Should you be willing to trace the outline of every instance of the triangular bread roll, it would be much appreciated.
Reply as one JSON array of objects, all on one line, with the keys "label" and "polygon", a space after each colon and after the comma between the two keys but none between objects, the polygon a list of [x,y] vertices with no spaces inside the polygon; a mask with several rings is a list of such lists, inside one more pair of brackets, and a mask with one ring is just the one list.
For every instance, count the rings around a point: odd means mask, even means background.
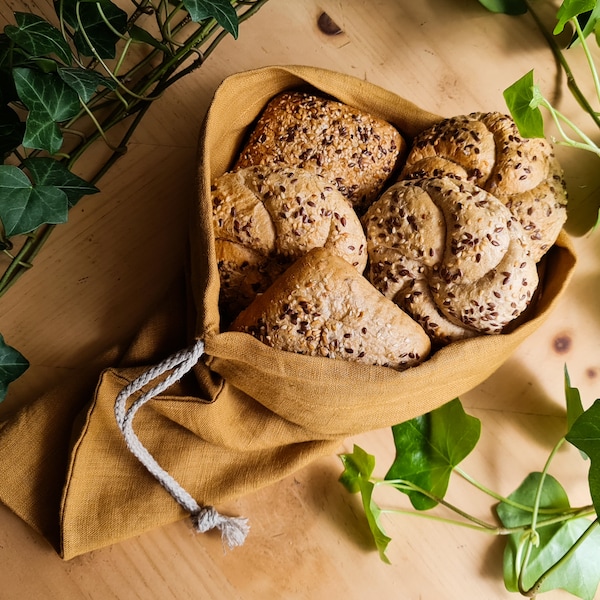
[{"label": "triangular bread roll", "polygon": [[322,248],[316,248],[297,261],[245,310],[234,321],[231,329],[249,333],[271,347],[300,354],[340,359],[385,366],[400,370],[419,364],[427,357],[430,351],[430,340],[420,325],[377,290],[346,261]]}]

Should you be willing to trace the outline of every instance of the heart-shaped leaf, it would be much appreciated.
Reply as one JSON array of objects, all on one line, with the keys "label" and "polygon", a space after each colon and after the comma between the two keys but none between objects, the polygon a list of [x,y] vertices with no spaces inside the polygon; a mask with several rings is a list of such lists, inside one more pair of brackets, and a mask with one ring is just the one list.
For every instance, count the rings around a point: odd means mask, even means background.
[{"label": "heart-shaped leaf", "polygon": [[[600,553],[600,530],[596,530],[576,550],[568,561],[546,578],[539,590],[540,593],[555,589],[563,589],[585,600],[593,600],[600,578],[600,562],[596,559]],[[545,518],[542,514],[538,519],[538,543],[532,549],[529,561],[523,574],[523,586],[528,589],[569,550],[590,525],[590,521],[582,517],[562,522],[546,525],[542,524]],[[519,591],[518,579],[522,554],[520,547],[524,542],[523,534],[519,532],[508,535],[504,556],[504,577],[507,590],[515,592]],[[542,487],[539,507],[545,509],[567,510],[570,506],[566,492],[557,480],[550,475],[546,475]],[[537,491],[541,481],[541,473],[531,473],[508,498],[521,505],[533,507]],[[505,527],[519,527],[531,524],[533,512],[520,509],[505,503],[500,503],[497,508],[498,516]]]},{"label": "heart-shaped leaf", "polygon": [[[459,399],[454,400],[427,414],[397,425],[392,428],[396,452],[396,457],[384,479],[390,480],[399,479],[408,481],[440,498],[445,495],[453,468],[459,464],[473,449],[479,440],[481,424],[478,419],[466,414]],[[411,502],[416,509],[424,510],[432,508],[438,503],[417,491],[407,492]]]},{"label": "heart-shaped leaf", "polygon": [[97,0],[80,2],[79,0],[55,0],[55,9],[73,29],[73,41],[78,51],[85,56],[93,56],[95,51],[102,59],[113,59],[116,54],[116,44],[122,34],[126,33],[128,16],[126,12],[121,9],[109,0]]},{"label": "heart-shaped leaf", "polygon": [[0,402],[5,399],[8,385],[22,375],[29,368],[29,362],[15,349],[5,343],[4,338],[0,334]]},{"label": "heart-shaped leaf", "polygon": [[54,159],[45,157],[36,157],[23,160],[23,165],[29,172],[33,181],[36,186],[49,186],[58,188],[66,195],[69,209],[75,205],[83,196],[94,194],[99,192],[98,188],[71,172],[66,166]]},{"label": "heart-shaped leaf", "polygon": [[591,461],[588,478],[591,496],[596,512],[600,514],[600,400],[596,400],[593,405],[577,418],[566,435],[566,439],[572,444],[587,455]]},{"label": "heart-shaped leaf", "polygon": [[65,192],[54,186],[34,186],[26,175],[17,167],[10,165],[0,165],[0,219],[3,223],[6,235],[10,236],[28,233],[44,223],[55,224],[66,222],[68,213],[68,201]]},{"label": "heart-shaped leaf", "polygon": [[109,78],[105,77],[96,71],[80,68],[59,68],[58,73],[59,77],[70,87],[75,91],[85,104],[92,98],[96,91],[100,86],[115,90],[117,86],[116,82]]},{"label": "heart-shaped leaf", "polygon": [[503,93],[506,104],[522,136],[528,138],[540,138],[544,137],[544,128],[543,117],[536,101],[540,94],[539,89],[535,86],[533,76],[533,69],[507,88]]},{"label": "heart-shaped leaf", "polygon": [[32,13],[15,12],[16,26],[10,25],[6,26],[4,31],[9,38],[24,49],[31,57],[41,57],[47,55],[54,54],[65,64],[70,64],[72,59],[71,49],[61,32],[44,19]]},{"label": "heart-shaped leaf", "polygon": [[239,23],[236,11],[228,0],[183,0],[184,7],[189,13],[192,21],[198,22],[211,17],[215,19],[223,29],[227,31],[237,38],[238,34]]},{"label": "heart-shaped leaf", "polygon": [[80,106],[79,95],[55,73],[43,73],[27,68],[13,68],[14,80],[19,97],[29,110],[26,122],[26,130],[23,142],[24,147],[46,150],[52,154],[58,153],[62,145],[63,137],[57,124],[74,116],[78,113]]}]

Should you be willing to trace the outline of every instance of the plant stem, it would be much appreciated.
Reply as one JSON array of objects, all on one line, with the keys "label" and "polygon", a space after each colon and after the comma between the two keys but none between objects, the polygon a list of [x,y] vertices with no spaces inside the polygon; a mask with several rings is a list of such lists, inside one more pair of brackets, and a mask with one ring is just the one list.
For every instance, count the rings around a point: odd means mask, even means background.
[{"label": "plant stem", "polygon": [[[482,492],[500,502],[526,512],[533,512],[533,507],[519,503],[492,490],[473,478],[459,467],[457,465],[453,470],[464,479]],[[574,515],[581,516],[581,513],[588,514],[594,514],[594,509],[593,505],[588,505],[583,507],[565,509],[553,508],[538,508],[538,514],[557,515],[566,515],[564,516]]]},{"label": "plant stem", "polygon": [[524,589],[523,582],[524,576],[534,545],[534,539],[537,546],[538,535],[536,529],[540,502],[544,484],[550,465],[555,455],[566,440],[563,436],[555,445],[548,458],[541,473],[535,496],[530,528],[529,534],[525,540],[525,547],[522,562],[515,564],[518,571],[518,587],[520,591]]},{"label": "plant stem", "polygon": [[590,116],[600,129],[600,118],[578,86],[572,71],[562,51],[557,43],[554,35],[548,31],[535,11],[533,10],[530,2],[526,0],[527,7],[537,26],[540,31],[545,38],[556,59],[561,66],[567,78],[567,85],[572,94],[582,107]]},{"label": "plant stem", "polygon": [[600,523],[597,517],[586,529],[571,547],[566,551],[564,555],[542,574],[538,578],[534,584],[527,590],[520,590],[521,594],[527,597],[535,597],[546,579],[550,576],[568,561],[576,551],[594,531]]}]

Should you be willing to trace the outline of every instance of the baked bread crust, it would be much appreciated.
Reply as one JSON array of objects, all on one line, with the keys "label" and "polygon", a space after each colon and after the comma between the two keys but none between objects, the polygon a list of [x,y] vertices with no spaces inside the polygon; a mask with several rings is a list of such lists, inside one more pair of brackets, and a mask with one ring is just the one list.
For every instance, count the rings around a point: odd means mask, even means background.
[{"label": "baked bread crust", "polygon": [[526,309],[538,284],[536,263],[526,250],[524,229],[505,205],[492,195],[471,183],[448,177],[401,181],[390,187],[365,215],[370,265],[369,278],[375,287],[414,317],[425,329],[436,344],[442,344],[479,334],[498,334]]},{"label": "baked bread crust", "polygon": [[476,112],[446,119],[426,130],[416,137],[401,174],[401,179],[449,176],[462,181],[470,181],[497,197],[508,207],[524,229],[524,239],[531,254],[537,262],[553,244],[566,220],[567,193],[562,171],[549,142],[544,139],[525,139],[520,136],[517,126],[509,116],[496,112],[483,113]]},{"label": "baked bread crust", "polygon": [[340,359],[374,365],[380,365],[402,370],[420,363],[428,356],[431,346],[429,338],[422,328],[396,305],[381,294],[362,276],[345,261],[324,248],[316,248],[297,261],[245,310],[240,313],[231,326],[231,330],[249,333],[271,347],[300,354]]},{"label": "baked bread crust", "polygon": [[350,202],[358,213],[362,214],[370,203],[381,193],[384,184],[394,170],[400,157],[405,155],[406,142],[398,131],[389,123],[343,103],[306,93],[294,91],[281,93],[268,103],[255,126],[235,165],[235,169],[258,165],[280,166],[285,165],[296,166],[327,177]]},{"label": "baked bread crust", "polygon": [[323,177],[299,168],[256,166],[224,174],[215,181],[212,188],[213,218],[216,251],[221,281],[221,307],[227,315],[232,316],[250,303],[257,293],[262,293],[286,267],[315,247],[325,247],[348,262],[361,274],[367,263],[366,240],[360,221],[347,200]]}]

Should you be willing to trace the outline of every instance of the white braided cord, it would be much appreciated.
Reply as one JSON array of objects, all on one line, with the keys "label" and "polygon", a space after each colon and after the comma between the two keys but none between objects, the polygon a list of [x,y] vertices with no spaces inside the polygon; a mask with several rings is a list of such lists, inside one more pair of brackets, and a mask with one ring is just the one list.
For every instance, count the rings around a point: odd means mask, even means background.
[{"label": "white braided cord", "polygon": [[[198,339],[195,344],[170,356],[159,364],[150,368],[122,389],[115,402],[115,414],[116,420],[128,448],[157,480],[186,511],[190,513],[195,529],[200,532],[205,532],[217,527],[221,532],[223,540],[230,548],[244,544],[249,528],[246,518],[223,516],[211,506],[200,506],[192,496],[167,472],[160,465],[138,438],[133,429],[133,420],[138,410],[150,400],[167,389],[193,368],[204,352],[204,343]],[[126,409],[127,400],[150,382],[170,371],[168,376],[152,388],[145,392]]]}]

